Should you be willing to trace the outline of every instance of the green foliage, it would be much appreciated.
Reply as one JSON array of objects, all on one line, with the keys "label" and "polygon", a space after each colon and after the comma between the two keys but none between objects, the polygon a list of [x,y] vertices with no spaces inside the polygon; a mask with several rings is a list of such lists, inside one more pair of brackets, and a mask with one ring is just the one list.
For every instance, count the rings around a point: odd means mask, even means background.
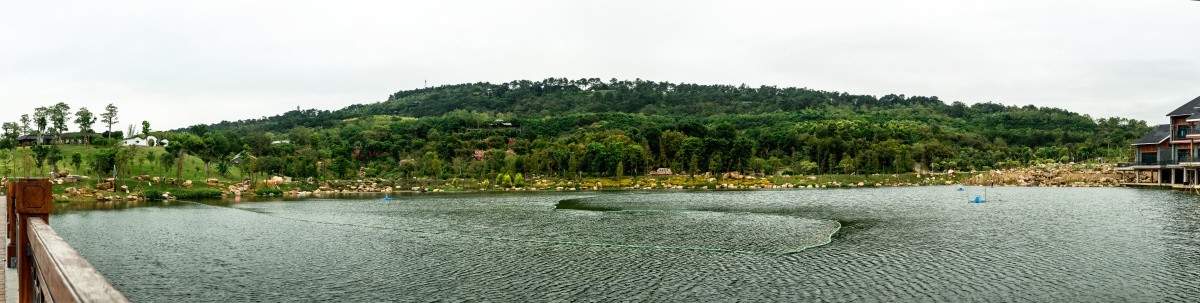
[{"label": "green foliage", "polygon": [[88,136],[93,133],[92,127],[96,121],[96,119],[90,110],[85,107],[81,107],[76,114],[76,118],[74,121],[79,127],[81,132],[86,136]]},{"label": "green foliage", "polygon": [[42,167],[46,165],[52,165],[61,159],[61,149],[55,145],[39,145],[31,148],[33,152],[37,167]]},{"label": "green foliage", "polygon": [[205,188],[196,188],[194,189],[175,189],[170,191],[170,195],[181,199],[201,199],[220,198],[223,196],[223,192],[217,189]]},{"label": "green foliage", "polygon": [[65,133],[68,129],[68,124],[70,113],[70,106],[63,102],[59,102],[48,109],[48,114],[51,124],[50,133],[57,139],[59,135]]},{"label": "green foliage", "polygon": [[162,194],[164,194],[160,191],[155,189],[147,189],[142,192],[142,197],[145,199],[155,201],[161,200],[163,199]]},{"label": "green foliage", "polygon": [[112,174],[115,167],[118,161],[118,150],[115,148],[103,148],[105,149],[100,149],[93,153],[91,158],[90,165],[91,165],[90,170],[94,173],[104,176],[108,176]]},{"label": "green foliage", "polygon": [[503,174],[501,181],[497,183],[502,185],[505,187],[513,187],[513,180],[509,174]]},{"label": "green foliage", "polygon": [[[427,178],[431,179],[470,178],[501,186],[518,186],[512,175],[577,179],[619,175],[640,176],[661,167],[691,174],[731,172],[768,174],[901,173],[919,169],[962,170],[1017,166],[1046,161],[1124,160],[1130,156],[1128,143],[1149,130],[1144,121],[1117,118],[1097,119],[1055,108],[1021,107],[989,103],[946,103],[935,97],[893,95],[873,96],[794,88],[683,84],[660,82],[553,78],[540,81],[515,81],[501,84],[475,83],[397,92],[381,103],[350,106],[340,110],[295,110],[273,117],[188,127],[185,132],[160,132],[155,135],[171,142],[157,165],[181,175],[204,169],[206,176],[214,163],[221,177],[232,171],[225,162],[242,153],[239,171],[317,179],[378,178],[400,179]],[[44,130],[48,109],[35,111],[32,122]],[[115,146],[115,142],[95,141],[100,146]]]},{"label": "green foliage", "polygon": [[120,139],[121,136],[111,136],[112,130],[112,125],[120,122],[117,116],[118,112],[117,107],[113,104],[109,103],[106,107],[104,113],[101,113],[101,121],[107,125],[107,130],[104,137]]},{"label": "green foliage", "polygon": [[97,147],[115,147],[120,141],[119,139],[111,138],[98,137],[92,139],[91,144]]},{"label": "green foliage", "polygon": [[83,159],[82,154],[81,154],[77,152],[73,152],[70,157],[70,161],[71,165],[77,169],[80,169],[81,163],[82,165]]}]

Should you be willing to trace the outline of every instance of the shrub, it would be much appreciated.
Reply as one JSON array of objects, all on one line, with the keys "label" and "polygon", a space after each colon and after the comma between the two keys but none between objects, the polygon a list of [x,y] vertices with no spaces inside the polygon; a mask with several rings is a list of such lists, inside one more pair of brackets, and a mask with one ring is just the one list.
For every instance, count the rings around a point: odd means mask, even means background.
[{"label": "shrub", "polygon": [[161,200],[162,200],[162,192],[158,190],[150,189],[151,190],[147,190],[143,191],[142,195],[145,199],[154,201]]},{"label": "shrub", "polygon": [[214,198],[220,198],[224,195],[220,190],[212,189],[178,189],[170,194],[181,199],[191,199]]}]

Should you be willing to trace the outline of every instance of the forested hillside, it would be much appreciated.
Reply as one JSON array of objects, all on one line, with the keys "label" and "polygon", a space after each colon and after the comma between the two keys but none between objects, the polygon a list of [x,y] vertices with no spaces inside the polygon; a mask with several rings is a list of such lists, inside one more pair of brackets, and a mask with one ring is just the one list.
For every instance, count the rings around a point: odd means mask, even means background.
[{"label": "forested hillside", "polygon": [[1144,121],[1115,118],[1096,119],[1059,109],[980,103],[968,106],[960,102],[948,104],[935,97],[889,95],[878,97],[809,89],[686,84],[643,81],[545,79],[541,81],[516,81],[502,84],[474,83],[396,92],[384,102],[351,106],[337,111],[298,110],[267,118],[195,126],[169,136],[184,149],[202,153],[207,161],[226,162],[241,152],[243,169],[305,177],[351,178],[356,175],[386,177],[485,177],[504,172],[556,176],[602,176],[643,174],[664,166],[678,172],[748,172],[796,174],[845,173],[897,173],[918,170],[976,170],[1024,165],[1035,162],[1114,160],[1128,158],[1129,142],[1149,130]]}]

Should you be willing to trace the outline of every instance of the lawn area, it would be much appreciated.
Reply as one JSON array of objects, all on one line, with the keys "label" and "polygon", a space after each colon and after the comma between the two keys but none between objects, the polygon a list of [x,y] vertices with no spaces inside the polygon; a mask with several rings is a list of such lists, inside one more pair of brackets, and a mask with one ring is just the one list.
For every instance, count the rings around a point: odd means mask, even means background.
[{"label": "lawn area", "polygon": [[[175,165],[166,166],[161,163],[160,158],[167,153],[164,147],[117,147],[130,153],[129,160],[117,165],[116,186],[127,185],[131,188],[147,183],[131,180],[133,176],[147,175],[164,179],[176,177]],[[79,184],[74,184],[75,187],[85,187],[94,185],[97,181],[113,177],[112,175],[101,176],[90,168],[96,154],[106,148],[80,145],[60,145],[63,159],[58,162],[59,170],[89,178]],[[0,176],[10,178],[35,177],[41,178],[48,177],[52,169],[50,164],[46,163],[40,168],[36,167],[31,147],[19,147],[13,150],[0,150]],[[200,158],[189,155],[183,161],[181,180],[192,180],[199,185],[207,178],[216,178],[224,183],[240,181],[249,176],[242,173],[240,168],[231,165],[228,172],[222,175],[217,172],[215,163],[210,174],[205,173],[204,165]],[[74,154],[79,154],[80,161],[77,166],[71,160]],[[55,186],[57,191],[66,186]],[[265,176],[260,173],[259,178]]]}]

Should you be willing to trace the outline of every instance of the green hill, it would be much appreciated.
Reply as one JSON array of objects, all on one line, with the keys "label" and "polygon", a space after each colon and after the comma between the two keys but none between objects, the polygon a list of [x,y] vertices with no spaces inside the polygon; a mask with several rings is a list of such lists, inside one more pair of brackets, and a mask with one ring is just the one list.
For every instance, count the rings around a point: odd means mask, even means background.
[{"label": "green hill", "polygon": [[[397,92],[381,103],[357,105],[334,111],[298,110],[267,118],[213,124],[196,128],[191,132],[220,131],[256,141],[291,140],[280,162],[327,163],[327,167],[292,167],[298,176],[352,177],[359,167],[370,176],[397,176],[480,177],[499,172],[547,175],[639,175],[659,167],[698,172],[885,173],[908,172],[916,169],[967,170],[1017,166],[1038,162],[1111,160],[1127,158],[1127,143],[1148,129],[1144,121],[1115,118],[1098,119],[1055,108],[978,103],[968,106],[960,102],[946,103],[935,97],[888,95],[880,97],[798,88],[684,84],[644,81],[546,79],[542,81],[517,81],[501,84],[473,83]],[[260,145],[251,151],[258,157],[272,157],[274,147]]]},{"label": "green hill", "polygon": [[515,81],[501,84],[472,83],[396,92],[380,103],[354,105],[336,111],[298,110],[267,118],[202,125],[155,134],[172,142],[170,153],[193,156],[186,173],[200,173],[226,179],[238,178],[243,170],[257,176],[278,175],[317,179],[408,178],[496,180],[498,174],[570,178],[643,175],[660,167],[690,173],[751,172],[765,174],[862,174],[911,172],[918,170],[982,170],[1050,162],[1121,160],[1129,158],[1127,144],[1148,129],[1144,121],[1115,118],[1098,119],[1055,108],[979,103],[944,102],[935,97],[887,95],[881,97],[789,87],[682,84],[644,81],[546,79],[542,81]]}]

